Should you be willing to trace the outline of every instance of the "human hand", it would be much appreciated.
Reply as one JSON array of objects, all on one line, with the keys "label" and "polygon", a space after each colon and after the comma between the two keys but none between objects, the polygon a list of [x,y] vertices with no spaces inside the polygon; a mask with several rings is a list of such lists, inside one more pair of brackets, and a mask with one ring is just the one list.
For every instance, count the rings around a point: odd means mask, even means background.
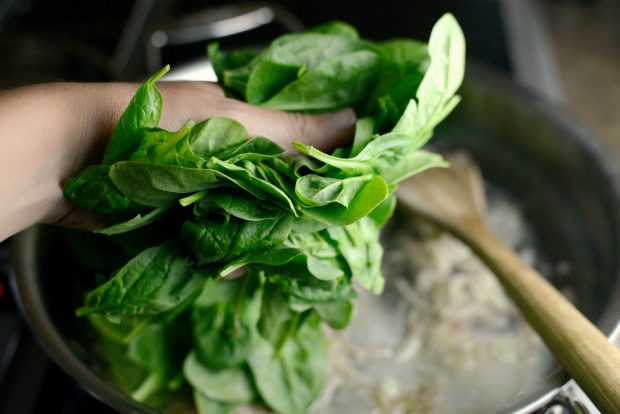
[{"label": "human hand", "polygon": [[[77,207],[64,198],[62,192],[62,181],[101,159],[105,146],[120,116],[139,85],[119,83],[99,84],[75,84],[59,83],[33,86],[0,93],[0,143],[0,175],[5,182],[0,189],[0,241],[33,224],[44,222],[85,229],[93,229],[103,225],[100,217]],[[227,116],[244,124],[252,136],[264,135],[288,149],[292,140],[299,140],[326,150],[343,145],[353,132],[355,117],[352,111],[346,110],[333,114],[314,116],[280,112],[253,106],[226,97],[217,84],[199,82],[162,82],[157,85],[162,92],[164,103],[160,127],[171,130],[179,129],[189,118],[198,121],[215,116]]]}]

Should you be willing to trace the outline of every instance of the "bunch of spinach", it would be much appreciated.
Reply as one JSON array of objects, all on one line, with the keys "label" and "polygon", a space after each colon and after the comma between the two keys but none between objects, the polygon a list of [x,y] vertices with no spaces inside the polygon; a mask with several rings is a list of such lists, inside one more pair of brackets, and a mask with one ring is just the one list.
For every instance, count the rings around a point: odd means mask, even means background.
[{"label": "bunch of spinach", "polygon": [[[242,51],[223,54],[215,44],[208,48],[217,73],[226,92],[251,103],[281,110],[320,112],[353,106],[359,118],[353,143],[330,154],[296,141],[294,146],[301,154],[294,157],[266,137],[249,138],[248,131],[236,121],[222,117],[189,123],[173,132],[158,128],[163,102],[155,83],[169,68],[164,68],[141,86],[121,117],[107,147],[102,164],[91,166],[65,183],[65,195],[76,204],[107,217],[112,224],[98,231],[119,242],[131,259],[87,295],[78,315],[87,315],[109,345],[126,351],[126,358],[139,368],[144,380],[132,390],[135,398],[149,402],[158,394],[176,391],[184,382],[191,385],[199,413],[228,413],[245,403],[264,404],[279,413],[304,413],[320,392],[327,376],[327,346],[319,328],[321,320],[337,330],[348,326],[355,296],[353,281],[377,295],[382,291],[380,230],[392,214],[396,202],[394,192],[399,181],[425,169],[445,165],[440,156],[421,150],[436,126],[458,103],[456,92],[462,81],[464,68],[464,39],[452,15],[446,15],[434,26],[428,45],[412,40],[394,40],[378,44],[360,38],[353,27],[336,21],[303,33],[281,36],[262,52]],[[244,267],[244,277],[228,280],[230,273]]]}]

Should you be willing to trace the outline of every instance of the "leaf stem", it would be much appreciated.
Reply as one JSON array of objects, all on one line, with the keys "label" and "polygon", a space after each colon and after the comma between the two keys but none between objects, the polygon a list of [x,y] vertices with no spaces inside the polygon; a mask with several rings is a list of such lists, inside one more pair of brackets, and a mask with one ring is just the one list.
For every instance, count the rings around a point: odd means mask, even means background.
[{"label": "leaf stem", "polygon": [[160,372],[155,371],[148,375],[138,388],[132,393],[132,398],[138,401],[143,402],[147,399],[156,391],[161,387],[161,376]]}]

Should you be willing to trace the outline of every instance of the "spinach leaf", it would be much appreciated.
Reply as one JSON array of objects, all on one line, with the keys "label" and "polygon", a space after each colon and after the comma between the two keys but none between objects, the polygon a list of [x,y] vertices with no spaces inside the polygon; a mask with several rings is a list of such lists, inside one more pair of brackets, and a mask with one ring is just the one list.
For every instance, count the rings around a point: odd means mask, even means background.
[{"label": "spinach leaf", "polygon": [[265,286],[262,299],[263,305],[258,325],[258,331],[262,337],[274,344],[283,343],[289,334],[291,324],[294,318],[293,314],[280,289],[277,285],[267,283]]},{"label": "spinach leaf", "polygon": [[243,254],[229,261],[220,268],[218,273],[221,277],[225,277],[234,271],[248,265],[261,265],[267,267],[274,267],[281,266],[291,261],[303,253],[297,249],[284,247],[276,247],[267,249],[254,251]]},{"label": "spinach leaf", "polygon": [[137,161],[150,162],[155,164],[174,165],[193,167],[200,165],[201,159],[191,152],[187,153],[182,153],[177,147],[184,149],[181,144],[187,141],[187,137],[196,124],[192,121],[188,121],[182,128],[177,131],[172,132],[157,128],[153,128],[140,131],[140,145],[137,149],[130,157],[130,161]]},{"label": "spinach leaf", "polygon": [[295,191],[300,200],[309,207],[323,206],[332,203],[338,203],[344,207],[348,207],[351,201],[361,189],[364,184],[372,179],[372,175],[355,176],[343,179],[327,177],[315,174],[309,174],[299,178],[296,183],[295,187]]},{"label": "spinach leaf", "polygon": [[395,132],[410,134],[415,137],[415,146],[419,148],[429,139],[435,126],[452,111],[459,101],[459,97],[454,95],[461,84],[464,76],[465,46],[464,36],[458,24],[452,15],[446,13],[435,25],[431,33],[428,48],[430,59],[430,65],[416,93],[417,102],[411,101],[405,113],[394,128]]},{"label": "spinach leaf", "polygon": [[249,360],[249,364],[255,383],[262,398],[277,412],[283,414],[303,414],[318,395],[325,384],[327,373],[326,367],[327,359],[327,349],[316,318],[310,318],[302,324],[295,334],[283,346],[277,354],[276,349],[272,343],[264,339],[259,339],[253,348]]},{"label": "spinach leaf", "polygon": [[247,371],[243,367],[225,369],[216,371],[209,368],[202,364],[194,352],[190,352],[187,356],[183,365],[183,371],[187,380],[199,393],[208,398],[219,402],[230,403],[243,403],[252,401],[256,394],[254,387]]},{"label": "spinach leaf", "polygon": [[345,276],[334,279],[322,280],[315,277],[307,268],[305,264],[299,263],[293,263],[283,266],[272,274],[269,278],[271,282],[279,285],[289,304],[293,310],[300,312],[304,311],[316,304],[354,298],[356,295],[349,278]]},{"label": "spinach leaf", "polygon": [[218,293],[220,285],[229,284],[234,287],[225,286],[226,291],[234,290],[232,300],[226,296],[219,296],[218,301],[208,306],[203,306],[203,302],[197,301],[193,307],[192,314],[195,351],[196,355],[203,364],[210,369],[219,370],[237,367],[241,366],[245,362],[253,344],[256,327],[261,313],[262,285],[259,277],[249,275],[240,279],[230,282],[212,281],[205,285],[205,289],[214,290],[213,295]]},{"label": "spinach leaf", "polygon": [[351,319],[353,310],[353,303],[349,300],[342,301],[337,301],[325,303],[320,303],[313,306],[315,310],[321,319],[327,323],[331,327],[335,329],[343,329],[347,327]]},{"label": "spinach leaf", "polygon": [[261,250],[281,245],[288,236],[293,224],[293,217],[289,214],[281,212],[276,217],[258,221],[245,221],[232,217],[229,221],[221,223],[206,220],[185,222],[182,229],[182,235],[188,247],[194,254],[200,263],[205,264],[231,260],[244,253],[256,250]]},{"label": "spinach leaf", "polygon": [[238,122],[229,118],[219,117],[215,117],[204,121],[196,125],[188,139],[188,145],[193,152],[205,159],[214,156],[219,156],[221,153],[237,147],[242,144],[245,144],[249,137],[249,133],[245,127]]},{"label": "spinach leaf", "polygon": [[211,399],[200,392],[195,390],[193,393],[194,400],[198,414],[230,414],[234,413],[241,404],[214,400],[215,399]]},{"label": "spinach leaf", "polygon": [[393,193],[389,196],[371,212],[369,213],[368,217],[373,220],[375,224],[378,228],[382,228],[389,220],[392,216],[395,210],[397,204],[397,200],[396,195]]},{"label": "spinach leaf", "polygon": [[350,224],[358,220],[373,211],[389,194],[389,189],[387,184],[381,176],[376,176],[369,181],[367,181],[350,201],[347,207],[334,203],[323,206],[312,208],[300,208],[302,212],[313,219],[331,226],[340,226]]},{"label": "spinach leaf", "polygon": [[248,140],[248,131],[240,124],[232,119],[220,117],[215,117],[196,124],[191,120],[178,131],[172,132],[156,128],[148,129],[142,131],[143,136],[139,147],[129,158],[133,161],[146,161],[154,164],[171,165],[193,168],[201,168],[211,156],[216,156],[225,151],[235,149]]},{"label": "spinach leaf", "polygon": [[134,202],[117,188],[110,178],[109,173],[109,167],[105,165],[93,165],[80,172],[78,176],[67,179],[64,185],[64,196],[81,207],[96,213],[105,215],[123,212],[137,207]]},{"label": "spinach leaf", "polygon": [[344,32],[342,24],[338,29],[335,24],[330,28],[325,24],[323,28],[319,27],[304,33],[287,34],[279,37],[272,42],[270,46],[259,55],[258,59],[275,61],[292,64],[297,64],[311,70],[322,65],[325,61],[343,56],[343,55],[358,51],[363,49],[365,45],[349,32],[344,36],[337,32]]},{"label": "spinach leaf", "polygon": [[[120,375],[136,375],[130,382],[135,397],[151,403],[188,380],[199,413],[228,413],[247,403],[257,403],[284,414],[304,413],[323,387],[326,373],[326,352],[319,321],[341,330],[348,325],[353,311],[354,281],[376,295],[383,291],[381,228],[395,212],[397,183],[425,169],[446,166],[441,157],[423,150],[435,127],[458,103],[456,92],[463,79],[465,47],[462,33],[452,15],[446,15],[434,26],[428,45],[407,38],[376,42],[361,39],[354,27],[342,22],[331,22],[304,32],[277,37],[263,52],[246,50],[223,53],[215,43],[208,50],[220,83],[228,95],[270,108],[316,113],[352,106],[359,118],[352,144],[327,153],[297,141],[294,146],[301,154],[294,156],[266,137],[249,138],[247,129],[229,118],[190,121],[177,132],[158,128],[163,103],[155,83],[168,69],[164,68],[141,86],[122,116],[106,151],[102,165],[90,167],[65,183],[64,193],[77,204],[104,215],[111,225],[103,230],[130,260],[86,296],[78,315],[87,315],[104,340],[126,351],[121,359],[133,368]],[[242,279],[232,279],[231,272],[245,267]],[[93,270],[108,272],[116,266],[104,265]]]},{"label": "spinach leaf", "polygon": [[290,111],[320,111],[333,110],[349,106],[354,107],[361,103],[370,92],[379,76],[380,58],[377,54],[370,51],[360,50],[330,59],[307,71],[304,76],[289,84],[274,96],[261,105],[269,108]]},{"label": "spinach leaf", "polygon": [[380,294],[384,286],[384,280],[381,271],[381,260],[383,249],[378,239],[380,230],[370,218],[365,217],[357,222],[344,227],[334,228],[327,228],[329,235],[336,243],[340,252],[346,261],[354,278],[366,289],[375,294]]},{"label": "spinach leaf", "polygon": [[356,28],[349,24],[345,22],[341,21],[332,21],[314,27],[309,29],[310,32],[319,33],[323,33],[341,36],[355,40],[359,40],[359,34]]},{"label": "spinach leaf", "polygon": [[262,206],[258,204],[256,199],[250,196],[238,192],[234,192],[230,191],[213,192],[201,199],[197,206],[198,212],[193,213],[199,216],[206,216],[214,210],[220,209],[235,217],[249,221],[258,221],[270,219],[274,219],[280,215],[280,211],[272,206]]},{"label": "spinach leaf", "polygon": [[426,43],[411,39],[393,39],[378,44],[377,48],[382,55],[389,61],[395,64],[398,68],[400,77],[404,77],[415,71],[424,71],[427,67],[429,63],[429,55]]},{"label": "spinach leaf", "polygon": [[249,64],[255,59],[257,52],[253,50],[247,49],[232,52],[225,54],[221,51],[217,42],[209,45],[207,49],[209,57],[212,63],[218,79],[219,79],[227,85],[226,90],[228,94],[241,99],[245,98],[245,89],[250,72]]},{"label": "spinach leaf", "polygon": [[[265,199],[268,193],[277,202],[289,210],[292,214],[296,215],[297,211],[292,201],[282,189],[270,182],[264,179],[257,177],[254,173],[244,166],[238,166],[215,158],[211,158],[207,166],[219,172],[233,180],[239,183],[240,187],[250,192],[258,198]],[[256,196],[262,193],[262,196]]]},{"label": "spinach leaf", "polygon": [[114,235],[123,233],[137,229],[141,227],[152,223],[164,217],[169,212],[169,208],[160,208],[152,209],[149,213],[143,215],[139,214],[129,220],[107,227],[95,230],[95,232],[107,235]]},{"label": "spinach leaf", "polygon": [[148,370],[149,374],[141,385],[132,393],[132,397],[140,401],[145,401],[157,392],[173,390],[179,387],[180,383],[178,379],[181,375],[182,371],[183,356],[188,352],[187,339],[188,325],[183,318],[175,318],[169,321],[150,324],[138,334],[132,338],[128,346],[128,357],[138,365]]},{"label": "spinach leaf", "polygon": [[160,93],[155,86],[156,81],[169,71],[169,66],[165,66],[142,85],[138,90],[121,116],[119,121],[106,148],[103,160],[104,164],[108,165],[119,160],[126,159],[138,148],[140,136],[138,132],[145,128],[153,128],[157,127],[161,116],[162,104],[162,98]]},{"label": "spinach leaf", "polygon": [[182,252],[179,245],[173,242],[169,242],[152,248],[147,249],[131,260],[108,281],[88,294],[85,299],[85,306],[77,310],[78,316],[93,313],[136,315],[155,315],[171,311],[180,306],[184,305],[198,294],[207,276],[199,269],[194,268],[191,261]]},{"label": "spinach leaf", "polygon": [[296,79],[300,73],[305,67],[300,64],[295,64],[280,62],[269,59],[260,59],[253,68],[247,82],[245,97],[248,103],[255,104],[259,104],[268,100],[288,84]]},{"label": "spinach leaf", "polygon": [[236,146],[217,154],[219,158],[232,164],[236,164],[243,161],[259,162],[268,159],[273,159],[276,155],[280,155],[284,153],[284,150],[276,143],[264,137],[258,136],[246,141],[240,145]]},{"label": "spinach leaf", "polygon": [[157,207],[168,207],[179,199],[182,194],[192,193],[223,185],[229,181],[216,171],[208,169],[189,168],[178,166],[152,164],[147,162],[137,161],[120,161],[110,167],[110,177],[115,186],[132,200],[144,206]]}]

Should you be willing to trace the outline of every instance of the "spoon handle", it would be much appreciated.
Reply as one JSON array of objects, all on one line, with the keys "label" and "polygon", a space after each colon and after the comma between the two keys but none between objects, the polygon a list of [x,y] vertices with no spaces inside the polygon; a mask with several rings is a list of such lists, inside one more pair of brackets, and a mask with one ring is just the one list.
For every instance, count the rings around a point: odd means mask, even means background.
[{"label": "spoon handle", "polygon": [[614,347],[603,333],[582,314],[542,276],[524,262],[511,250],[505,247],[485,225],[478,221],[468,222],[466,231],[459,231],[461,237],[479,256],[494,273],[524,316],[541,337],[558,360],[603,413],[615,414],[620,412],[620,350]]}]

